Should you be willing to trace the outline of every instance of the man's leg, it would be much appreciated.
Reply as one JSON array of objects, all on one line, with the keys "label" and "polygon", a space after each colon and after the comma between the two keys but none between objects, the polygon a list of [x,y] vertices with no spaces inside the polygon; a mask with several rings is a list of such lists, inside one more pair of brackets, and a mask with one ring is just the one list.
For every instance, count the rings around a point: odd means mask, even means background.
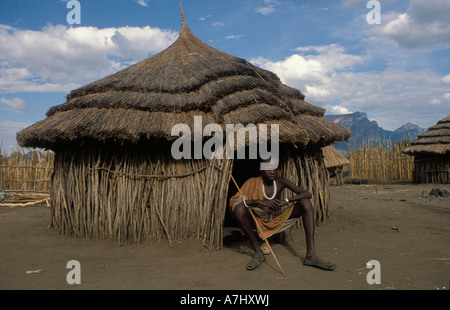
[{"label": "man's leg", "polygon": [[247,266],[247,269],[252,270],[259,266],[265,259],[264,254],[261,248],[258,240],[256,235],[253,230],[254,228],[254,221],[249,210],[245,206],[241,205],[237,205],[234,209],[233,214],[243,232],[247,237],[255,251],[255,254],[253,258]]},{"label": "man's leg", "polygon": [[334,270],[336,265],[324,261],[317,256],[315,249],[315,243],[314,236],[315,232],[314,209],[310,199],[303,199],[296,203],[292,212],[290,218],[297,218],[301,216],[305,234],[307,250],[306,256],[304,262],[305,265],[321,268],[327,270]]},{"label": "man's leg", "polygon": [[314,209],[310,199],[303,199],[296,203],[291,214],[290,218],[297,218],[302,217],[302,221],[305,233],[306,240],[307,252],[306,256],[311,257],[315,255],[314,236],[315,232]]}]

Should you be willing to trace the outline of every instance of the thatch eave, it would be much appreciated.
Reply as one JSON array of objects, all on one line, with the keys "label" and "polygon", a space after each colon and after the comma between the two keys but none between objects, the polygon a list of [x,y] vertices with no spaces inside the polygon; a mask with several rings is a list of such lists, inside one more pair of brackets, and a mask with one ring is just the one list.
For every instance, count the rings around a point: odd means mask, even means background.
[{"label": "thatch eave", "polygon": [[[194,140],[194,117],[201,117],[202,129],[209,124],[216,124],[215,120],[212,115],[198,110],[181,113],[155,112],[146,112],[127,109],[109,109],[87,108],[85,109],[64,111],[56,114],[32,125],[17,134],[17,140],[22,147],[42,147],[49,148],[65,142],[71,143],[85,139],[101,141],[119,141],[123,143],[138,143],[145,140],[162,139],[169,141],[175,141],[179,136],[172,136],[172,129],[175,124],[187,124],[192,132],[191,139]],[[348,139],[351,135],[348,129],[341,127],[326,119],[307,115],[292,116],[284,114],[283,110],[276,107],[259,105],[240,109],[243,110],[250,109],[250,111],[236,111],[226,114],[222,123],[219,123],[225,136],[226,124],[241,125],[255,124],[257,128],[261,124],[279,124],[279,142],[305,146],[309,144],[325,145]],[[278,114],[273,111],[269,114],[278,116],[269,120],[264,112],[271,109],[279,109]],[[268,141],[270,141],[271,126],[268,126]]]},{"label": "thatch eave", "polygon": [[439,120],[437,124],[431,127],[425,132],[419,135],[416,140],[412,142],[410,146],[402,151],[408,155],[421,156],[433,155],[436,156],[443,156],[450,155],[450,116],[447,116],[446,118]]}]

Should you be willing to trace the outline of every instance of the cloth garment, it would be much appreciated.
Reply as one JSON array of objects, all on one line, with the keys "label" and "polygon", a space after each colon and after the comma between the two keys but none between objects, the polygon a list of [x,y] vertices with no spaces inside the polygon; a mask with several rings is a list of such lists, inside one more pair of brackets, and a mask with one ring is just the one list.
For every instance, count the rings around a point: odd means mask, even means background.
[{"label": "cloth garment", "polygon": [[[299,219],[289,219],[294,206],[291,202],[289,205],[285,206],[277,213],[269,214],[258,208],[252,208],[253,213],[259,226],[262,232],[261,234],[258,230],[259,237],[263,239],[285,230],[294,224]],[[242,187],[241,190],[243,196],[238,192],[230,199],[229,207],[233,213],[235,206],[243,202],[244,197],[248,200],[264,200],[263,191],[263,181],[261,176],[256,178],[252,178],[246,181]]]}]

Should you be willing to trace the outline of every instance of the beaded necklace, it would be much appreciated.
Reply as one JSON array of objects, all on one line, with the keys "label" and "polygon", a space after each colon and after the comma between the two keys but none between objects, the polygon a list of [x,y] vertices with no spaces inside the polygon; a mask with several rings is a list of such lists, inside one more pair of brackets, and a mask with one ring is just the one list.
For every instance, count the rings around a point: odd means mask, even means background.
[{"label": "beaded necklace", "polygon": [[275,198],[277,192],[277,188],[275,180],[273,181],[274,187],[274,191],[272,197],[268,197],[266,194],[264,185],[264,181],[263,184],[263,194],[264,198],[269,199],[267,200],[271,200]]}]

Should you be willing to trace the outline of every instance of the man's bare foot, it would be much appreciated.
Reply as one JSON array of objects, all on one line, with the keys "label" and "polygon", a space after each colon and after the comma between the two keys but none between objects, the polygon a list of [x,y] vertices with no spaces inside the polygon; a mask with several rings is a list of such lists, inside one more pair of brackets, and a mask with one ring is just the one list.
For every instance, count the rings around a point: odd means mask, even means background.
[{"label": "man's bare foot", "polygon": [[306,256],[303,262],[304,265],[318,268],[331,271],[335,269],[336,267],[336,265],[329,262],[326,262],[320,258],[316,255],[312,256]]}]

